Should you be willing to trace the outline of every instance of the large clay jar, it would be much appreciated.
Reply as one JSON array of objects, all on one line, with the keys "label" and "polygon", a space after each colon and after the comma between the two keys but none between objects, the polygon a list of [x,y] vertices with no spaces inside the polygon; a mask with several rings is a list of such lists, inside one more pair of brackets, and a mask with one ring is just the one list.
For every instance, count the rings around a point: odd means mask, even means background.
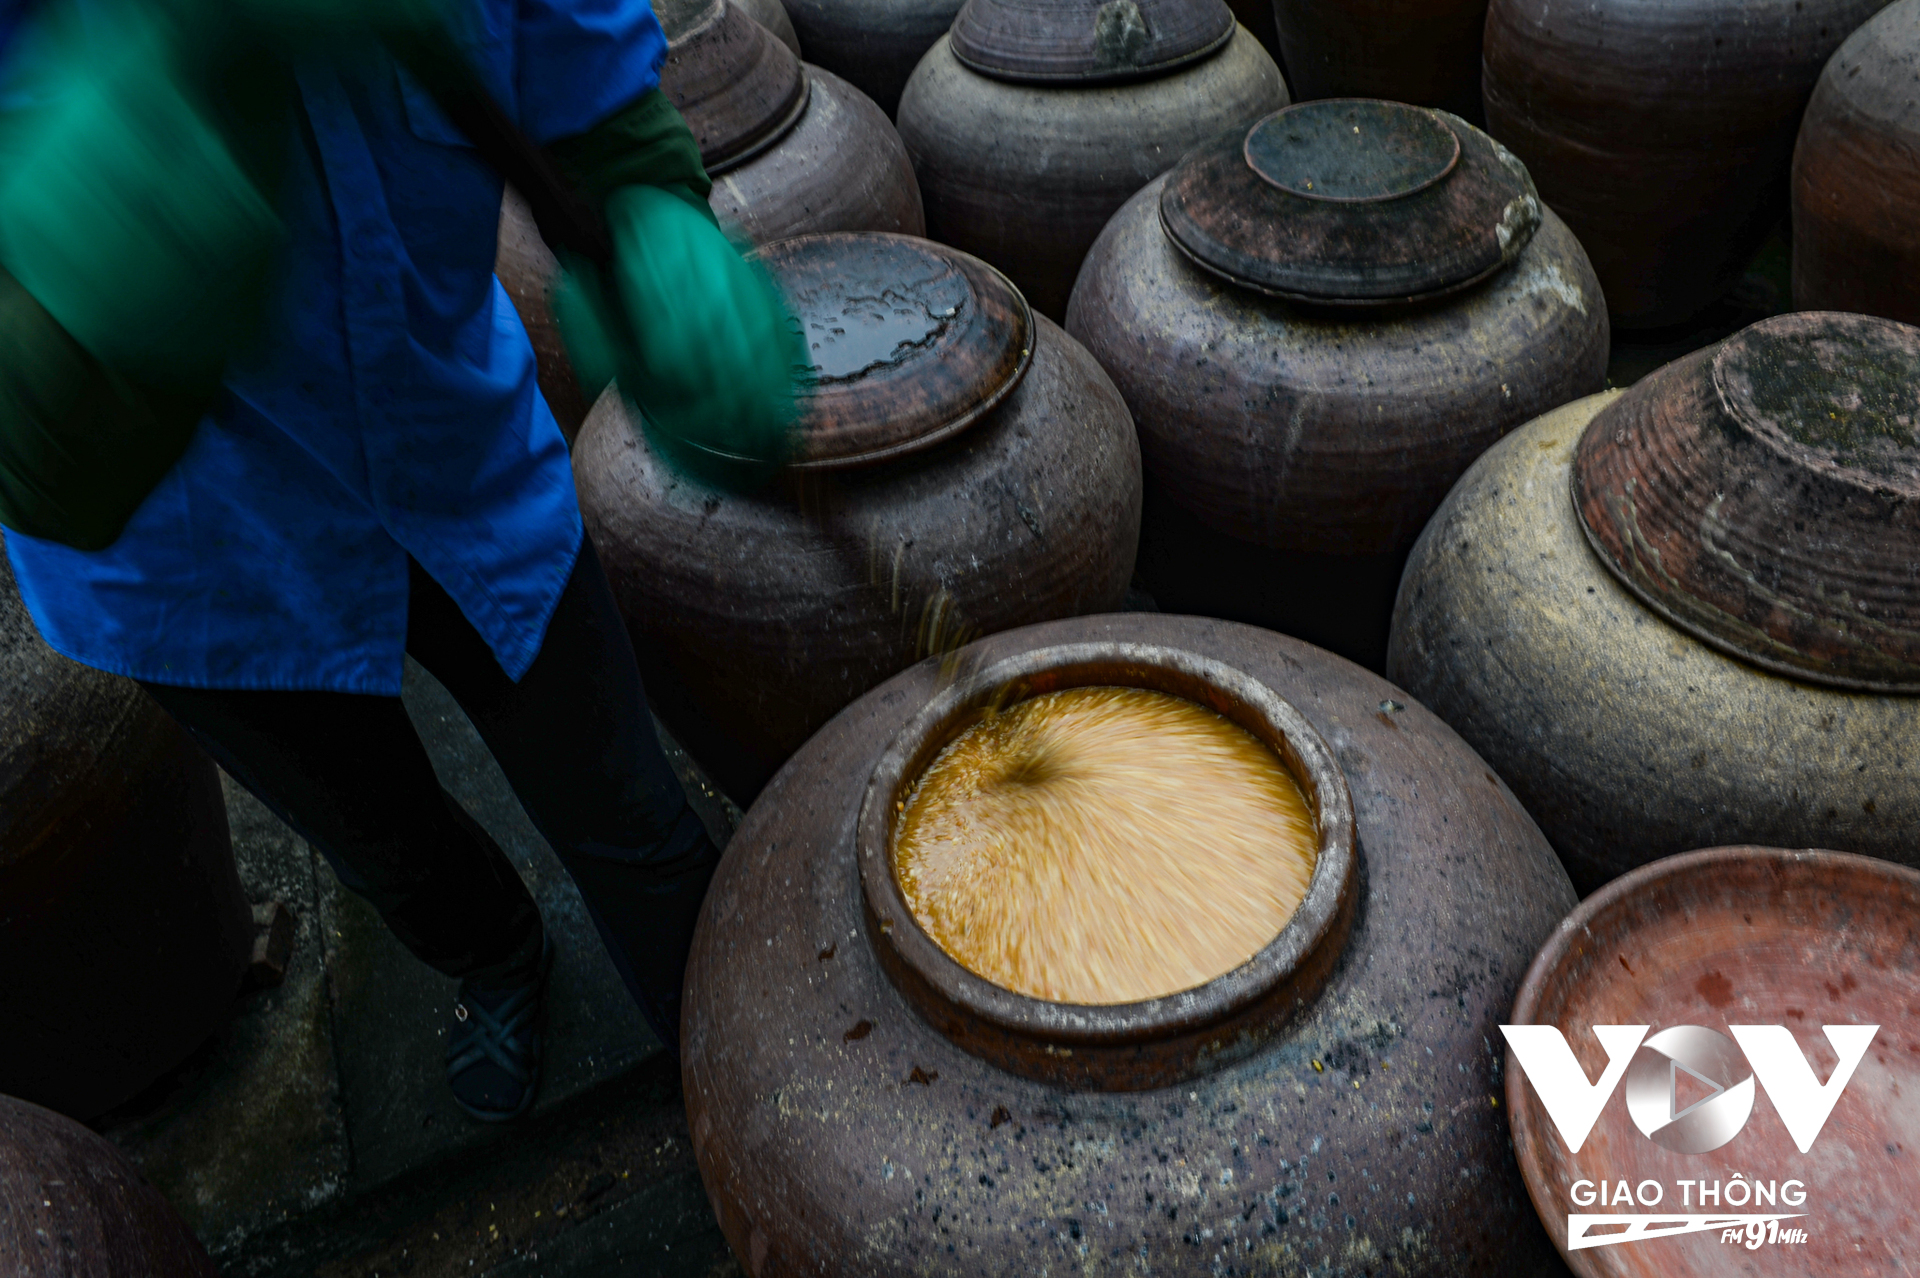
[{"label": "large clay jar", "polygon": [[68,661],[43,643],[20,601],[0,541],[0,1026],[0,1090],[85,1119],[123,1101],[174,1066],[223,1022],[235,999],[251,949],[253,920],[235,870],[218,773],[187,735],[132,682]]},{"label": "large clay jar", "polygon": [[1484,94],[1488,130],[1527,163],[1543,198],[1572,228],[1593,260],[1617,328],[1654,329],[1683,322],[1709,307],[1732,286],[1787,207],[1786,182],[1798,123],[1823,64],[1851,31],[1885,5],[1886,0],[1604,0],[1572,6],[1546,0],[1491,0],[1485,29]]},{"label": "large clay jar", "polygon": [[747,15],[766,28],[798,58],[804,56],[799,42],[797,32],[785,7],[779,0],[735,0]]},{"label": "large clay jar", "polygon": [[1625,394],[1590,397],[1516,431],[1471,468],[1436,515],[1410,558],[1396,610],[1387,673],[1455,727],[1515,787],[1585,892],[1651,859],[1691,848],[1744,842],[1825,847],[1920,863],[1920,756],[1912,749],[1920,683],[1920,591],[1914,583],[1920,509],[1920,330],[1864,317],[1815,313],[1775,317],[1651,375]]},{"label": "large clay jar", "polygon": [[1286,105],[1287,89],[1269,54],[1235,22],[1223,0],[1118,0],[1103,7],[1093,0],[1072,0],[1030,9],[1013,0],[969,0],[952,29],[921,61],[902,98],[897,120],[926,204],[928,235],[982,258],[1008,274],[1038,311],[1061,319],[1081,261],[1107,221],[1129,197],[1196,146]]},{"label": "large clay jar", "polygon": [[1481,119],[1481,47],[1488,0],[1293,0],[1272,0],[1273,15],[1290,89],[1299,100],[1346,97],[1373,97],[1440,108],[1477,122]]},{"label": "large clay jar", "polygon": [[67,1278],[78,1275],[150,1275],[154,1278],[216,1278],[218,1271],[179,1215],[111,1143],[70,1119],[12,1097],[0,1096],[0,1270],[13,1278]]},{"label": "large clay jar", "polygon": [[1609,333],[1606,309],[1583,250],[1562,222],[1538,203],[1523,167],[1487,136],[1454,116],[1390,102],[1332,100],[1295,105],[1192,155],[1128,202],[1091,250],[1070,304],[1067,327],[1112,373],[1136,420],[1148,479],[1140,574],[1163,609],[1227,616],[1292,633],[1379,669],[1401,564],[1428,518],[1466,467],[1511,427],[1604,385]]},{"label": "large clay jar", "polygon": [[[849,706],[787,763],[738,830],[710,890],[690,960],[683,1025],[683,1080],[696,1156],[723,1229],[749,1273],[863,1275],[1136,1272],[1172,1275],[1317,1273],[1330,1261],[1406,1275],[1546,1275],[1558,1270],[1511,1160],[1494,1045],[1525,964],[1575,898],[1549,847],[1505,787],[1445,725],[1377,676],[1296,640],[1214,619],[1127,613],[1033,626],[976,643],[949,666],[919,664]],[[1245,964],[1193,989],[1147,1002],[1071,1006],[1017,994],[960,968],[904,908],[891,868],[892,818],[935,753],[989,707],[1084,684],[1148,687],[1201,702],[1272,746],[1308,798],[1321,842],[1306,898],[1274,939]]]},{"label": "large clay jar", "polygon": [[1792,164],[1793,300],[1799,308],[1870,313],[1911,323],[1920,322],[1920,227],[1914,215],[1920,203],[1920,69],[1920,0],[1899,0],[1852,34],[1825,67],[1802,122]]},{"label": "large clay jar", "polygon": [[781,479],[755,497],[727,496],[673,473],[634,430],[618,394],[603,395],[580,435],[573,466],[584,515],[629,626],[657,709],[679,739],[739,802],[747,802],[776,767],[840,708],[901,668],[986,632],[1120,606],[1134,566],[1140,503],[1139,449],[1123,401],[1101,368],[1077,343],[1030,309],[1002,276],[974,258],[909,236],[798,237],[762,251],[808,332],[813,365],[800,458]]},{"label": "large clay jar", "polygon": [[786,8],[812,62],[839,75],[870,97],[891,118],[897,111],[902,92],[916,65],[931,46],[948,32],[963,0],[787,0]]},{"label": "large clay jar", "polygon": [[[1579,1240],[1564,1256],[1579,1278],[1714,1278],[1732,1271],[1766,1272],[1760,1244],[1743,1239],[1744,1262],[1728,1263],[1727,1222],[1710,1222],[1692,1186],[1714,1181],[1714,1210],[1785,1216],[1762,1240],[1805,1226],[1789,1253],[1794,1272],[1864,1278],[1894,1272],[1920,1245],[1910,1168],[1913,1092],[1920,1084],[1920,1043],[1913,1009],[1920,1005],[1920,959],[1913,928],[1920,911],[1920,872],[1880,860],[1828,851],[1742,846],[1709,849],[1662,859],[1618,879],[1582,902],[1536,956],[1516,1000],[1511,1024],[1557,1028],[1590,1078],[1599,1078],[1617,1038],[1602,1046],[1595,1025],[1637,1042],[1621,1084],[1574,1153],[1512,1049],[1504,1082],[1516,1151],[1541,1221],[1555,1242]],[[1639,1214],[1638,1235],[1607,1247],[1595,1242],[1621,1230],[1595,1201],[1575,1202],[1602,1182],[1660,1186],[1669,1218],[1647,1214],[1652,1190],[1614,1212]],[[1832,1089],[1822,1103],[1791,1106],[1798,1061],[1810,1062]]]},{"label": "large clay jar", "polygon": [[[920,235],[926,230],[918,188],[899,135],[873,102],[833,73],[805,65],[728,0],[671,0],[656,6],[671,44],[661,86],[685,116],[701,148],[702,162],[715,183],[709,201],[723,228],[736,238],[758,244],[813,232],[878,231]],[[510,191],[503,205],[496,269],[533,341],[542,391],[568,439],[572,439],[599,389],[579,387],[546,300],[558,265],[540,238],[524,203]]]}]

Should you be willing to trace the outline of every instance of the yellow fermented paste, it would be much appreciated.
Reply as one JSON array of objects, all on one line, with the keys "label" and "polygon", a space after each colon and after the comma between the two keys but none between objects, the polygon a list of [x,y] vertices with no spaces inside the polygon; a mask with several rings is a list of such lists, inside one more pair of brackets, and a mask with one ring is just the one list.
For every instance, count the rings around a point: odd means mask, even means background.
[{"label": "yellow fermented paste", "polygon": [[958,963],[1004,988],[1051,1001],[1087,1004],[1128,1003],[1196,987],[1244,963],[1274,938],[1306,894],[1316,858],[1317,830],[1304,795],[1272,750],[1243,729],[1203,706],[1168,694],[1136,688],[1090,687],[1064,690],[1015,704],[973,726],[945,748],[920,779],[898,820],[893,852],[898,882],[919,923]]}]

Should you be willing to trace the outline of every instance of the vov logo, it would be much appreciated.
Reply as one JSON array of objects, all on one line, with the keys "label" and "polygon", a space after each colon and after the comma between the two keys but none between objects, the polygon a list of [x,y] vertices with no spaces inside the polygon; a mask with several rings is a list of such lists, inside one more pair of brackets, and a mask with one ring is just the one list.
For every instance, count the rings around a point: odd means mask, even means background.
[{"label": "vov logo", "polygon": [[[1501,1032],[1569,1151],[1577,1154],[1624,1076],[1629,1116],[1641,1132],[1661,1146],[1682,1154],[1702,1154],[1727,1144],[1743,1129],[1752,1111],[1756,1078],[1800,1151],[1808,1153],[1878,1031],[1879,1025],[1829,1025],[1821,1027],[1840,1062],[1824,1084],[1818,1081],[1789,1029],[1778,1025],[1729,1025],[1733,1041],[1713,1030],[1691,1024],[1667,1028],[1648,1038],[1646,1025],[1594,1025],[1593,1032],[1607,1051],[1608,1063],[1597,1082],[1590,1082],[1559,1028],[1544,1025],[1501,1026]],[[1707,1096],[1682,1108],[1677,1102],[1682,1072],[1709,1091]]]},{"label": "vov logo", "polygon": [[[1878,1025],[1822,1026],[1839,1062],[1825,1083],[1818,1081],[1790,1031],[1781,1025],[1728,1026],[1733,1039],[1705,1027],[1689,1025],[1666,1028],[1648,1038],[1646,1025],[1595,1025],[1593,1029],[1609,1060],[1598,1081],[1590,1081],[1557,1027],[1501,1026],[1515,1059],[1571,1154],[1579,1151],[1608,1101],[1624,1078],[1629,1117],[1643,1134],[1666,1149],[1683,1154],[1700,1154],[1725,1146],[1744,1128],[1752,1112],[1756,1082],[1764,1089],[1799,1151],[1808,1153],[1878,1031]],[[1770,1243],[1804,1243],[1806,1230],[1780,1227],[1803,1213],[1754,1215],[1720,1213],[1721,1182],[1678,1180],[1682,1211],[1656,1214],[1568,1214],[1568,1251],[1713,1230],[1751,1249]],[[1661,1206],[1666,1186],[1649,1179],[1630,1189],[1623,1179],[1610,1198],[1604,1183],[1580,1180],[1570,1188],[1575,1206],[1631,1204],[1647,1207]],[[1806,1195],[1799,1180],[1779,1185],[1737,1176],[1725,1186],[1724,1202],[1732,1206],[1772,1204],[1803,1205]],[[1684,1106],[1680,1102],[1682,1074],[1692,1080],[1689,1093],[1707,1092]],[[1717,1214],[1698,1214],[1712,1203]],[[1689,1201],[1697,1187],[1699,1203]]]}]

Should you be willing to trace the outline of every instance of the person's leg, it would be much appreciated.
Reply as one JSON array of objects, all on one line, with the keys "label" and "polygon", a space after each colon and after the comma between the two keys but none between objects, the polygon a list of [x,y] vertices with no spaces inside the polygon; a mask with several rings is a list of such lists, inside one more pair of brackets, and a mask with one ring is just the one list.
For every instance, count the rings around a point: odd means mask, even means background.
[{"label": "person's leg", "polygon": [[208,690],[144,683],[145,688],[235,780],[252,792],[327,859],[345,886],[370,901],[399,940],[423,961],[452,977],[508,976],[537,962],[542,941],[538,909],[503,852],[440,785],[398,698],[327,692]]},{"label": "person's leg", "polygon": [[659,746],[627,634],[590,541],[586,542],[549,625],[540,653],[518,684],[510,680],[455,604],[417,566],[410,596],[409,651],[448,688],[473,720],[527,810],[577,883],[612,959],[648,1022],[668,1046],[677,1052],[680,989],[695,922],[718,855]]},{"label": "person's leg", "polygon": [[476,1118],[494,1121],[515,1117],[530,1107],[538,1086],[541,1045],[541,995],[551,951],[531,896],[499,846],[442,787],[398,698],[337,693],[204,690],[148,684],[146,689],[229,772],[325,856],[344,884],[374,905],[396,937],[426,963],[462,981],[447,1030],[449,1083],[457,1103]]}]

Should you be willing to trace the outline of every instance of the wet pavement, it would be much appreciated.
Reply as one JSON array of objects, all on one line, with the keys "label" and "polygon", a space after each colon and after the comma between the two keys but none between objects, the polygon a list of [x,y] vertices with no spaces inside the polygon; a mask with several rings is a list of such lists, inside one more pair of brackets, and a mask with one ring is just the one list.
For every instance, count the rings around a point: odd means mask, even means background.
[{"label": "wet pavement", "polygon": [[[97,1123],[176,1205],[228,1274],[260,1278],[282,1275],[579,1275],[615,1272],[702,1276],[736,1273],[706,1202],[687,1138],[677,1070],[632,1007],[565,872],[527,819],[469,722],[438,683],[410,663],[405,701],[446,788],[495,836],[527,880],[559,948],[552,980],[545,1077],[535,1110],[514,1124],[479,1124],[454,1107],[443,1080],[443,1025],[456,985],[408,955],[365,904],[341,888],[324,862],[247,792],[226,783],[240,876],[252,901],[281,900],[295,915],[295,941],[284,984],[242,1000],[224,1031],[146,1093]],[[739,817],[669,740],[668,750],[710,830],[723,842]]]}]

